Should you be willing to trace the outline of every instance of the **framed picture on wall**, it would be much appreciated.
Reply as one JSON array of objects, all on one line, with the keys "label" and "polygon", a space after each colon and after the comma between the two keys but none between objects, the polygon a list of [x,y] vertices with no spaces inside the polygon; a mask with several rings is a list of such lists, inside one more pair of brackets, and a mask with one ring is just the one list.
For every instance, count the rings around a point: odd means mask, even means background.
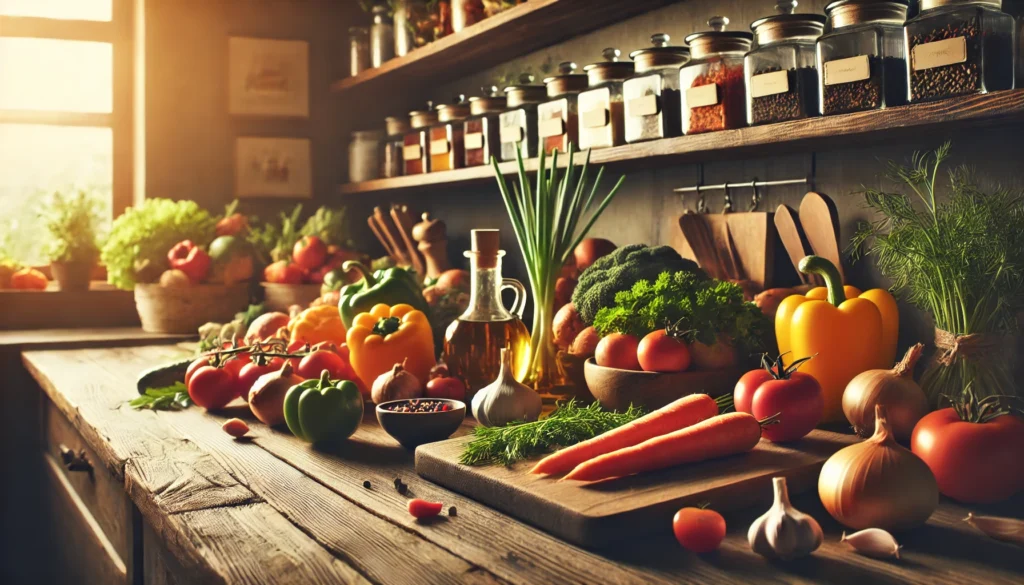
[{"label": "framed picture on wall", "polygon": [[306,41],[275,40],[239,37],[229,37],[229,113],[235,115],[295,117],[307,118],[309,114],[309,45]]},{"label": "framed picture on wall", "polygon": [[310,139],[294,138],[238,137],[235,142],[235,197],[275,197],[312,198],[311,143]]}]

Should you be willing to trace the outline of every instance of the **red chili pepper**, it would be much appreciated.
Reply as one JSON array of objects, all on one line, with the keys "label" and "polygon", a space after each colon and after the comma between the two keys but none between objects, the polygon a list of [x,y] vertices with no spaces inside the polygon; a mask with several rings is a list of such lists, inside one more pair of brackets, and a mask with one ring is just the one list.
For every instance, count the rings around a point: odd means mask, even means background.
[{"label": "red chili pepper", "polygon": [[168,253],[168,260],[171,268],[180,270],[186,274],[193,283],[200,283],[206,276],[210,268],[211,260],[208,254],[202,249],[189,240],[184,240],[173,247]]},{"label": "red chili pepper", "polygon": [[417,498],[409,500],[408,509],[409,513],[415,518],[420,519],[437,516],[443,508],[443,504],[438,502],[432,502]]}]

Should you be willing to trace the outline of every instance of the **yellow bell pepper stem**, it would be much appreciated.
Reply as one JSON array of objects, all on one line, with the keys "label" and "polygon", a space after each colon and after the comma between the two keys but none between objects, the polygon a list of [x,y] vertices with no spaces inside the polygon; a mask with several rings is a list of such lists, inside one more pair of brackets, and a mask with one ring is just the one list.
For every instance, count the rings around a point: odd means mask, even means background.
[{"label": "yellow bell pepper stem", "polygon": [[821,276],[825,282],[827,290],[826,300],[835,307],[839,308],[846,299],[845,289],[842,284],[842,278],[837,268],[830,261],[818,256],[811,255],[803,258],[799,264],[799,270],[806,274],[815,274]]}]

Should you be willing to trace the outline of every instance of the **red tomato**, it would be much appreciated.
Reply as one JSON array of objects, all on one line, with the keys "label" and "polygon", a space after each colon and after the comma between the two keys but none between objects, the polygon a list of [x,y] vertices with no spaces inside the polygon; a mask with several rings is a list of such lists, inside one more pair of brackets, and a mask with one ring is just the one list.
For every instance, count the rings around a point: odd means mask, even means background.
[{"label": "red tomato", "polygon": [[313,271],[323,265],[327,257],[327,246],[318,236],[304,236],[294,245],[292,257],[295,263],[308,271]]},{"label": "red tomato", "polygon": [[637,356],[639,343],[635,336],[618,333],[613,333],[601,339],[597,346],[595,353],[596,363],[601,366],[630,370],[642,370]]},{"label": "red tomato", "polygon": [[187,386],[195,372],[200,368],[210,365],[210,358],[205,356],[196,359],[189,365],[185,373],[184,382]]},{"label": "red tomato", "polygon": [[354,373],[349,364],[336,353],[325,350],[318,350],[310,353],[300,360],[296,372],[298,376],[308,379],[319,378],[324,370],[328,371],[332,380],[348,380]]},{"label": "red tomato", "polygon": [[188,393],[194,403],[209,410],[214,410],[222,408],[230,402],[236,395],[237,380],[227,369],[204,366],[195,371],[188,384]]},{"label": "red tomato", "polygon": [[966,422],[960,419],[953,408],[946,408],[930,413],[922,418],[915,427],[911,439],[911,448],[932,470],[941,493],[946,496],[965,503],[991,503],[1007,499],[1024,489],[1024,419],[1011,414],[1002,415],[983,423]]},{"label": "red tomato", "polygon": [[813,376],[800,372],[792,372],[787,379],[769,380],[760,385],[753,393],[750,413],[760,421],[779,413],[779,423],[763,426],[762,436],[773,442],[795,441],[805,436],[821,422],[824,410],[824,398],[820,385]]},{"label": "red tomato", "polygon": [[658,330],[648,334],[640,341],[637,352],[639,364],[644,371],[661,372],[679,372],[684,371],[690,366],[691,358],[689,350],[685,342],[677,338],[669,336],[666,330]]},{"label": "red tomato", "polygon": [[443,398],[457,400],[461,401],[465,400],[466,390],[465,386],[459,378],[451,377],[435,377],[428,381],[425,387],[425,397],[438,399]]},{"label": "red tomato", "polygon": [[763,383],[775,379],[774,375],[766,369],[762,368],[760,369],[752,370],[743,375],[738,382],[735,388],[733,397],[735,410],[738,412],[752,413],[752,406],[753,396],[755,392]]},{"label": "red tomato", "polygon": [[716,550],[720,545],[726,534],[726,524],[724,519],[719,513],[712,510],[689,507],[680,509],[673,518],[673,531],[676,538],[683,547],[695,553],[706,553]]},{"label": "red tomato", "polygon": [[236,387],[239,395],[246,401],[253,385],[260,376],[279,370],[285,361],[281,358],[273,358],[268,365],[262,366],[252,362],[243,365],[238,374]]},{"label": "red tomato", "polygon": [[268,265],[264,270],[264,278],[268,283],[291,284],[302,284],[304,277],[304,273],[302,268],[295,264],[282,260]]},{"label": "red tomato", "polygon": [[443,504],[439,502],[431,502],[418,498],[416,498],[409,501],[408,508],[409,513],[414,517],[418,519],[433,517],[438,515],[443,508]]}]

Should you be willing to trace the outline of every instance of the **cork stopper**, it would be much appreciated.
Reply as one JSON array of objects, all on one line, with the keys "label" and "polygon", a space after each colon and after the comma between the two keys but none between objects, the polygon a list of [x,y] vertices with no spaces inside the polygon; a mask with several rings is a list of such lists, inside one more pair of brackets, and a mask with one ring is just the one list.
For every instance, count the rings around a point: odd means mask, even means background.
[{"label": "cork stopper", "polygon": [[476,267],[483,269],[492,269],[497,267],[497,262],[500,251],[500,232],[496,229],[475,229],[471,231],[471,251],[476,254]]}]

